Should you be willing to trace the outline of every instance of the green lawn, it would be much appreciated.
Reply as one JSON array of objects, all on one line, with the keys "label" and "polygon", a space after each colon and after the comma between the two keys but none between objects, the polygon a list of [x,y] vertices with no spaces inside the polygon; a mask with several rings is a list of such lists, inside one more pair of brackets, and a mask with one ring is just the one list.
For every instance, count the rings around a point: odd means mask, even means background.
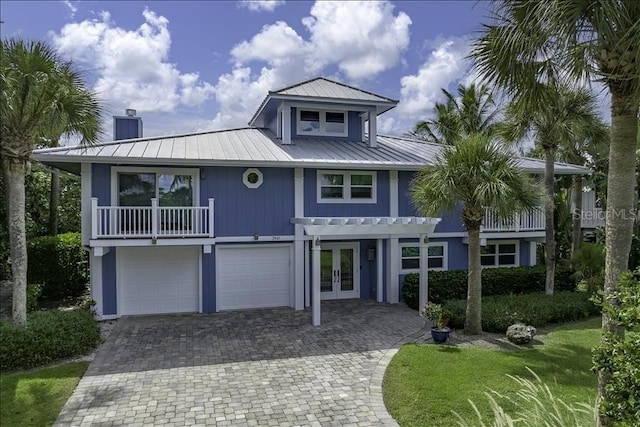
[{"label": "green lawn", "polygon": [[[551,388],[555,395],[567,402],[595,402],[597,378],[591,372],[591,349],[599,342],[601,319],[597,318],[582,322],[563,325],[549,333],[544,345],[522,350],[504,351],[476,348],[460,348],[449,346],[408,344],[403,346],[392,360],[386,372],[383,385],[384,401],[391,415],[403,426],[453,426],[458,424],[451,411],[455,411],[468,421],[476,421],[477,417],[468,401],[469,398],[477,405],[484,418],[492,413],[485,393],[489,388],[501,393],[510,394],[519,388],[506,374],[533,379],[525,367],[531,368]],[[512,406],[505,402],[498,401],[506,411],[513,410]]]},{"label": "green lawn", "polygon": [[89,362],[77,362],[60,366],[0,375],[0,426],[51,426],[78,383],[88,366]]}]

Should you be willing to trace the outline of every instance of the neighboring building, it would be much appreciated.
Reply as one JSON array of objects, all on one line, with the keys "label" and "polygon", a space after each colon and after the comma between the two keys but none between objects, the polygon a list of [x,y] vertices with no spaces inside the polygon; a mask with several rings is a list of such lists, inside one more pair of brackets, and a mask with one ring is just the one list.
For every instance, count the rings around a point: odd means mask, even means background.
[{"label": "neighboring building", "polygon": [[[396,106],[397,101],[320,77],[269,93],[246,128],[150,138],[139,138],[142,127],[134,112],[121,118],[124,128],[113,129],[118,138],[131,137],[88,147],[70,147],[36,150],[35,160],[82,176],[82,241],[91,251],[91,289],[100,318],[113,318],[125,315],[185,312],[211,312],[246,308],[288,306],[298,310],[313,306],[313,324],[320,324],[320,299],[361,298],[398,303],[403,275],[423,269],[466,269],[467,263],[467,234],[456,211],[439,219],[421,217],[413,207],[408,195],[413,173],[432,163],[441,146],[411,139],[378,135],[377,116]],[[535,244],[544,238],[544,217],[541,210],[500,223],[488,211],[481,236],[483,244],[482,263],[485,267],[530,265],[535,263]],[[544,162],[522,157],[519,166],[532,173],[543,173]],[[583,167],[556,163],[556,174],[585,173]],[[426,300],[426,270],[421,285],[421,301]]]}]

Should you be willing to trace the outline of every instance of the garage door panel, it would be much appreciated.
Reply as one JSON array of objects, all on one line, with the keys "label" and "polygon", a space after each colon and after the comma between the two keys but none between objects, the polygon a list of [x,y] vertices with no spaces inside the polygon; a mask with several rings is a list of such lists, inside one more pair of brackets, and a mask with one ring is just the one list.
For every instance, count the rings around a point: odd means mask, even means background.
[{"label": "garage door panel", "polygon": [[145,247],[143,248],[118,248],[118,255],[119,284],[118,290],[121,294],[119,298],[119,313],[123,315],[138,314],[150,314],[192,312],[197,312],[199,307],[198,295],[199,283],[199,247]]},{"label": "garage door panel", "polygon": [[218,296],[218,306],[219,310],[250,308],[259,308],[285,306],[290,305],[290,286],[291,280],[290,265],[290,246],[251,247],[247,246],[229,248],[219,247],[217,252],[218,266],[217,278]]}]

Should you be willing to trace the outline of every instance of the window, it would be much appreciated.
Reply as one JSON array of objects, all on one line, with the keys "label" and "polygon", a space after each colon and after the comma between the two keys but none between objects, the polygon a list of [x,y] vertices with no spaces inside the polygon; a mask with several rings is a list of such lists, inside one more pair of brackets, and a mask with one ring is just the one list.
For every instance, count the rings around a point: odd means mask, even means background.
[{"label": "window", "polygon": [[[401,261],[401,272],[406,273],[419,272],[420,264],[420,248],[417,243],[400,243]],[[432,242],[428,244],[428,254],[427,252],[428,266],[428,270],[447,270],[447,242]]]},{"label": "window", "polygon": [[351,172],[331,171],[318,171],[318,203],[376,203],[376,173],[355,171]]},{"label": "window", "polygon": [[519,266],[519,246],[517,241],[502,241],[504,242],[489,241],[486,246],[481,247],[481,265],[484,267],[496,267]]},{"label": "window", "polygon": [[262,172],[258,169],[254,168],[248,168],[243,174],[243,182],[246,187],[253,189],[259,188],[263,182],[263,176]]},{"label": "window", "polygon": [[312,110],[297,108],[297,133],[300,135],[317,135],[344,136],[348,136],[347,115],[346,111],[334,111]]},{"label": "window", "polygon": [[118,202],[119,206],[151,206],[151,198],[158,198],[158,206],[193,206],[193,201],[194,191],[193,186],[194,180],[193,175],[165,173],[139,173],[121,172],[117,174],[118,184]]}]

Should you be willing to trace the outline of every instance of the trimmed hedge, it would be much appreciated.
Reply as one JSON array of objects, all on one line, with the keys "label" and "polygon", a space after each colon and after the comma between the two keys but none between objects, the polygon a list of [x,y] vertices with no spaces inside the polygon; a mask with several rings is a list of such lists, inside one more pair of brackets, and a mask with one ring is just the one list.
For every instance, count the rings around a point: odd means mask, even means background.
[{"label": "trimmed hedge", "polygon": [[[545,291],[545,266],[525,266],[523,267],[488,268],[482,269],[482,296],[528,293]],[[446,301],[466,298],[467,290],[467,270],[455,270],[451,271],[430,271],[428,275],[429,283],[429,300],[440,304]],[[402,289],[403,299],[409,307],[418,310],[419,274],[413,273],[405,276]],[[575,290],[576,284],[572,276],[574,271],[566,266],[556,265],[554,291]]]},{"label": "trimmed hedge", "polygon": [[16,325],[8,321],[0,321],[0,370],[4,371],[18,369],[26,369],[47,364],[60,359],[85,354],[96,347],[100,341],[100,332],[99,327],[92,313],[84,310],[72,310],[68,311],[40,311],[32,313],[28,318],[27,324],[23,326]]},{"label": "trimmed hedge", "polygon": [[[484,297],[482,301],[482,330],[488,332],[505,332],[509,326],[515,323],[522,323],[535,326],[543,326],[549,323],[559,323],[580,320],[600,313],[599,309],[590,300],[590,296],[585,292],[576,292],[563,291],[548,295],[541,293],[536,293],[516,295],[504,295]],[[451,312],[449,326],[455,328],[464,328],[466,305],[466,300],[454,300],[443,303],[443,308]]]},{"label": "trimmed hedge", "polygon": [[28,283],[37,283],[43,285],[42,294],[43,298],[52,298],[57,299],[69,297],[75,298],[80,296],[85,292],[88,281],[88,255],[82,246],[80,233],[67,233],[54,236],[47,236],[30,239],[28,243]]}]

